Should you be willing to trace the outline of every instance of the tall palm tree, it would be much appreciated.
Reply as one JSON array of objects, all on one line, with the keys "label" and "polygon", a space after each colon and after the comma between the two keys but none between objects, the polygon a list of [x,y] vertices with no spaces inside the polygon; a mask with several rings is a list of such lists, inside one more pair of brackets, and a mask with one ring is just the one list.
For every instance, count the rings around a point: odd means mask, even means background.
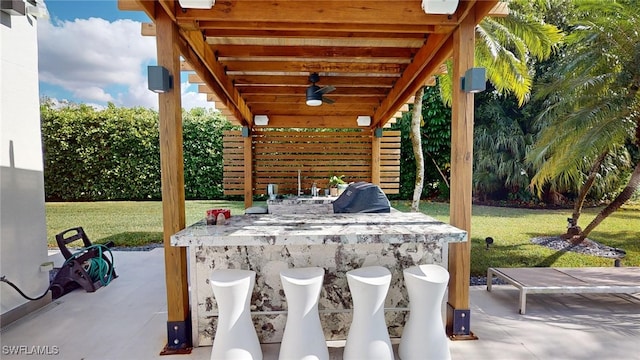
[{"label": "tall palm tree", "polygon": [[[509,15],[503,18],[486,17],[476,27],[475,65],[486,68],[488,80],[491,84],[492,94],[485,96],[491,104],[483,105],[488,110],[481,113],[487,117],[475,130],[474,139],[474,191],[480,195],[504,189],[515,192],[519,189],[526,189],[530,179],[530,174],[524,155],[533,141],[528,124],[522,124],[527,119],[515,119],[520,115],[503,112],[504,104],[498,101],[500,97],[513,96],[517,105],[521,107],[529,100],[535,75],[534,64],[549,58],[559,46],[564,35],[556,26],[545,23],[543,17],[549,7],[548,0],[517,0],[509,3],[510,9]],[[446,104],[451,105],[452,86],[451,71],[452,62],[448,62],[449,73],[441,75],[439,81],[442,99]]]},{"label": "tall palm tree", "polygon": [[[640,149],[640,36],[640,13],[638,0],[605,1],[591,0],[574,0],[572,4],[573,26],[566,39],[567,45],[562,56],[548,74],[552,80],[542,93],[547,99],[547,108],[539,117],[543,128],[528,159],[540,168],[530,186],[540,189],[550,182],[563,182],[568,185],[579,183],[581,196],[587,192],[594,182],[596,175],[606,178],[608,174],[603,170],[602,162],[611,157],[627,158],[624,143],[629,143]],[[622,206],[633,194],[640,184],[640,160],[629,167],[630,177],[622,191],[595,218],[583,231],[578,228],[573,241],[580,242],[609,215]]]},{"label": "tall palm tree", "polygon": [[[477,66],[486,68],[488,80],[499,94],[505,95],[510,94],[514,95],[521,107],[529,98],[534,75],[533,62],[547,59],[559,45],[564,35],[556,26],[544,22],[540,17],[537,10],[542,6],[547,6],[546,1],[542,0],[532,2],[528,0],[510,1],[510,10],[508,16],[496,18],[486,16],[476,27],[475,62]],[[449,72],[440,76],[440,82],[442,98],[447,105],[451,105],[452,95],[451,62],[448,62]]]}]

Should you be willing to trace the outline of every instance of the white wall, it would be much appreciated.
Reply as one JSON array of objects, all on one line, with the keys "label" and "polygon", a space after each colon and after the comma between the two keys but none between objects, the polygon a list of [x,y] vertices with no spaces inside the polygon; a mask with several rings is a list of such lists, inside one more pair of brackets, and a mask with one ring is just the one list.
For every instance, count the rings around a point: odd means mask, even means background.
[{"label": "white wall", "polygon": [[[33,297],[41,295],[47,287],[49,282],[48,273],[40,271],[40,264],[47,261],[47,248],[44,197],[43,162],[41,139],[39,105],[37,31],[37,20],[28,16],[13,16],[0,12],[0,273],[17,285],[28,295]],[[5,283],[0,283],[0,314],[4,315],[8,312],[17,313],[27,302]]]}]

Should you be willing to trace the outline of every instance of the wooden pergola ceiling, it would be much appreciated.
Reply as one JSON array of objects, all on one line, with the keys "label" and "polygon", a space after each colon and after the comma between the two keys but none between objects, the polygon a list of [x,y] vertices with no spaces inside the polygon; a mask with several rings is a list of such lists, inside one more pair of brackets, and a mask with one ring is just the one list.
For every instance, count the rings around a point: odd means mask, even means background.
[{"label": "wooden pergola ceiling", "polygon": [[[227,115],[241,124],[253,127],[253,115],[268,115],[270,127],[356,127],[356,116],[372,116],[371,128],[382,126],[395,117],[419,87],[432,81],[432,76],[440,71],[442,62],[451,56],[453,31],[463,18],[473,11],[484,14],[495,5],[495,1],[461,1],[453,15],[428,15],[421,9],[421,0],[312,1],[218,0],[211,9],[182,9],[178,1],[162,0],[160,4],[179,28],[184,47],[183,56],[189,64],[183,68],[197,72],[188,80],[205,85],[200,87]],[[307,106],[305,93],[311,72],[320,74],[319,86],[335,85],[336,90],[326,95],[336,102],[315,107]],[[119,0],[120,8],[126,10],[143,10],[154,20],[156,11],[153,1],[137,0]],[[154,24],[143,24],[143,34],[154,35]],[[507,6],[498,6],[490,11],[495,15],[504,13]]]}]

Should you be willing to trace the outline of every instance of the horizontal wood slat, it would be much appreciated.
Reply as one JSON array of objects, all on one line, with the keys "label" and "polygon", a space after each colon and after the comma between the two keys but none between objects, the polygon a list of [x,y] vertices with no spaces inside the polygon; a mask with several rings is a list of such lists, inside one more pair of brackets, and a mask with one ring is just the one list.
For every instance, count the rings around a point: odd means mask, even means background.
[{"label": "horizontal wood slat", "polygon": [[[326,189],[330,175],[343,175],[346,182],[371,181],[371,156],[372,132],[363,130],[353,131],[259,131],[252,132],[253,164],[253,195],[262,195],[266,193],[267,183],[277,183],[281,194],[296,194],[299,169],[301,173],[301,188],[307,194],[314,181],[319,188]],[[244,142],[240,131],[224,131],[223,148],[224,178],[223,182],[225,195],[243,195],[244,185]],[[380,151],[380,186],[386,194],[397,194],[399,190],[400,148],[400,131],[384,131]]]}]

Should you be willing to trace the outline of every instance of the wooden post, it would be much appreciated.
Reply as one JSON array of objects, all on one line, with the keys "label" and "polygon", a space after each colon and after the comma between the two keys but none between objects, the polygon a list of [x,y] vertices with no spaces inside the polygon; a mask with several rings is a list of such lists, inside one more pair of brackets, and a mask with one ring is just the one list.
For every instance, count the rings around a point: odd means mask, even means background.
[{"label": "wooden post", "polygon": [[461,88],[460,80],[466,70],[474,66],[475,30],[476,20],[475,13],[471,12],[460,24],[453,34],[453,65],[451,148],[450,224],[467,231],[467,241],[462,243],[453,243],[449,245],[448,263],[450,275],[448,298],[447,325],[447,334],[462,338],[473,336],[469,328],[469,299],[471,232],[473,146],[474,108],[474,94],[466,93]]},{"label": "wooden post", "polygon": [[253,179],[252,175],[253,169],[253,161],[252,140],[252,136],[250,131],[248,136],[244,137],[244,200],[245,208],[251,207],[253,203]]},{"label": "wooden post", "polygon": [[156,3],[156,40],[158,65],[165,67],[173,78],[173,89],[159,95],[159,130],[163,218],[163,231],[165,262],[165,273],[168,319],[167,324],[168,342],[163,353],[173,353],[192,347],[189,305],[186,247],[171,247],[170,236],[185,228],[185,206],[182,127],[180,79],[180,55],[177,45],[179,43],[178,32],[171,19],[160,5]]},{"label": "wooden post", "polygon": [[378,185],[381,183],[380,169],[381,159],[380,161],[381,145],[381,137],[376,136],[376,129],[373,129],[372,134],[372,148],[371,155],[372,153],[371,172],[371,183]]}]

